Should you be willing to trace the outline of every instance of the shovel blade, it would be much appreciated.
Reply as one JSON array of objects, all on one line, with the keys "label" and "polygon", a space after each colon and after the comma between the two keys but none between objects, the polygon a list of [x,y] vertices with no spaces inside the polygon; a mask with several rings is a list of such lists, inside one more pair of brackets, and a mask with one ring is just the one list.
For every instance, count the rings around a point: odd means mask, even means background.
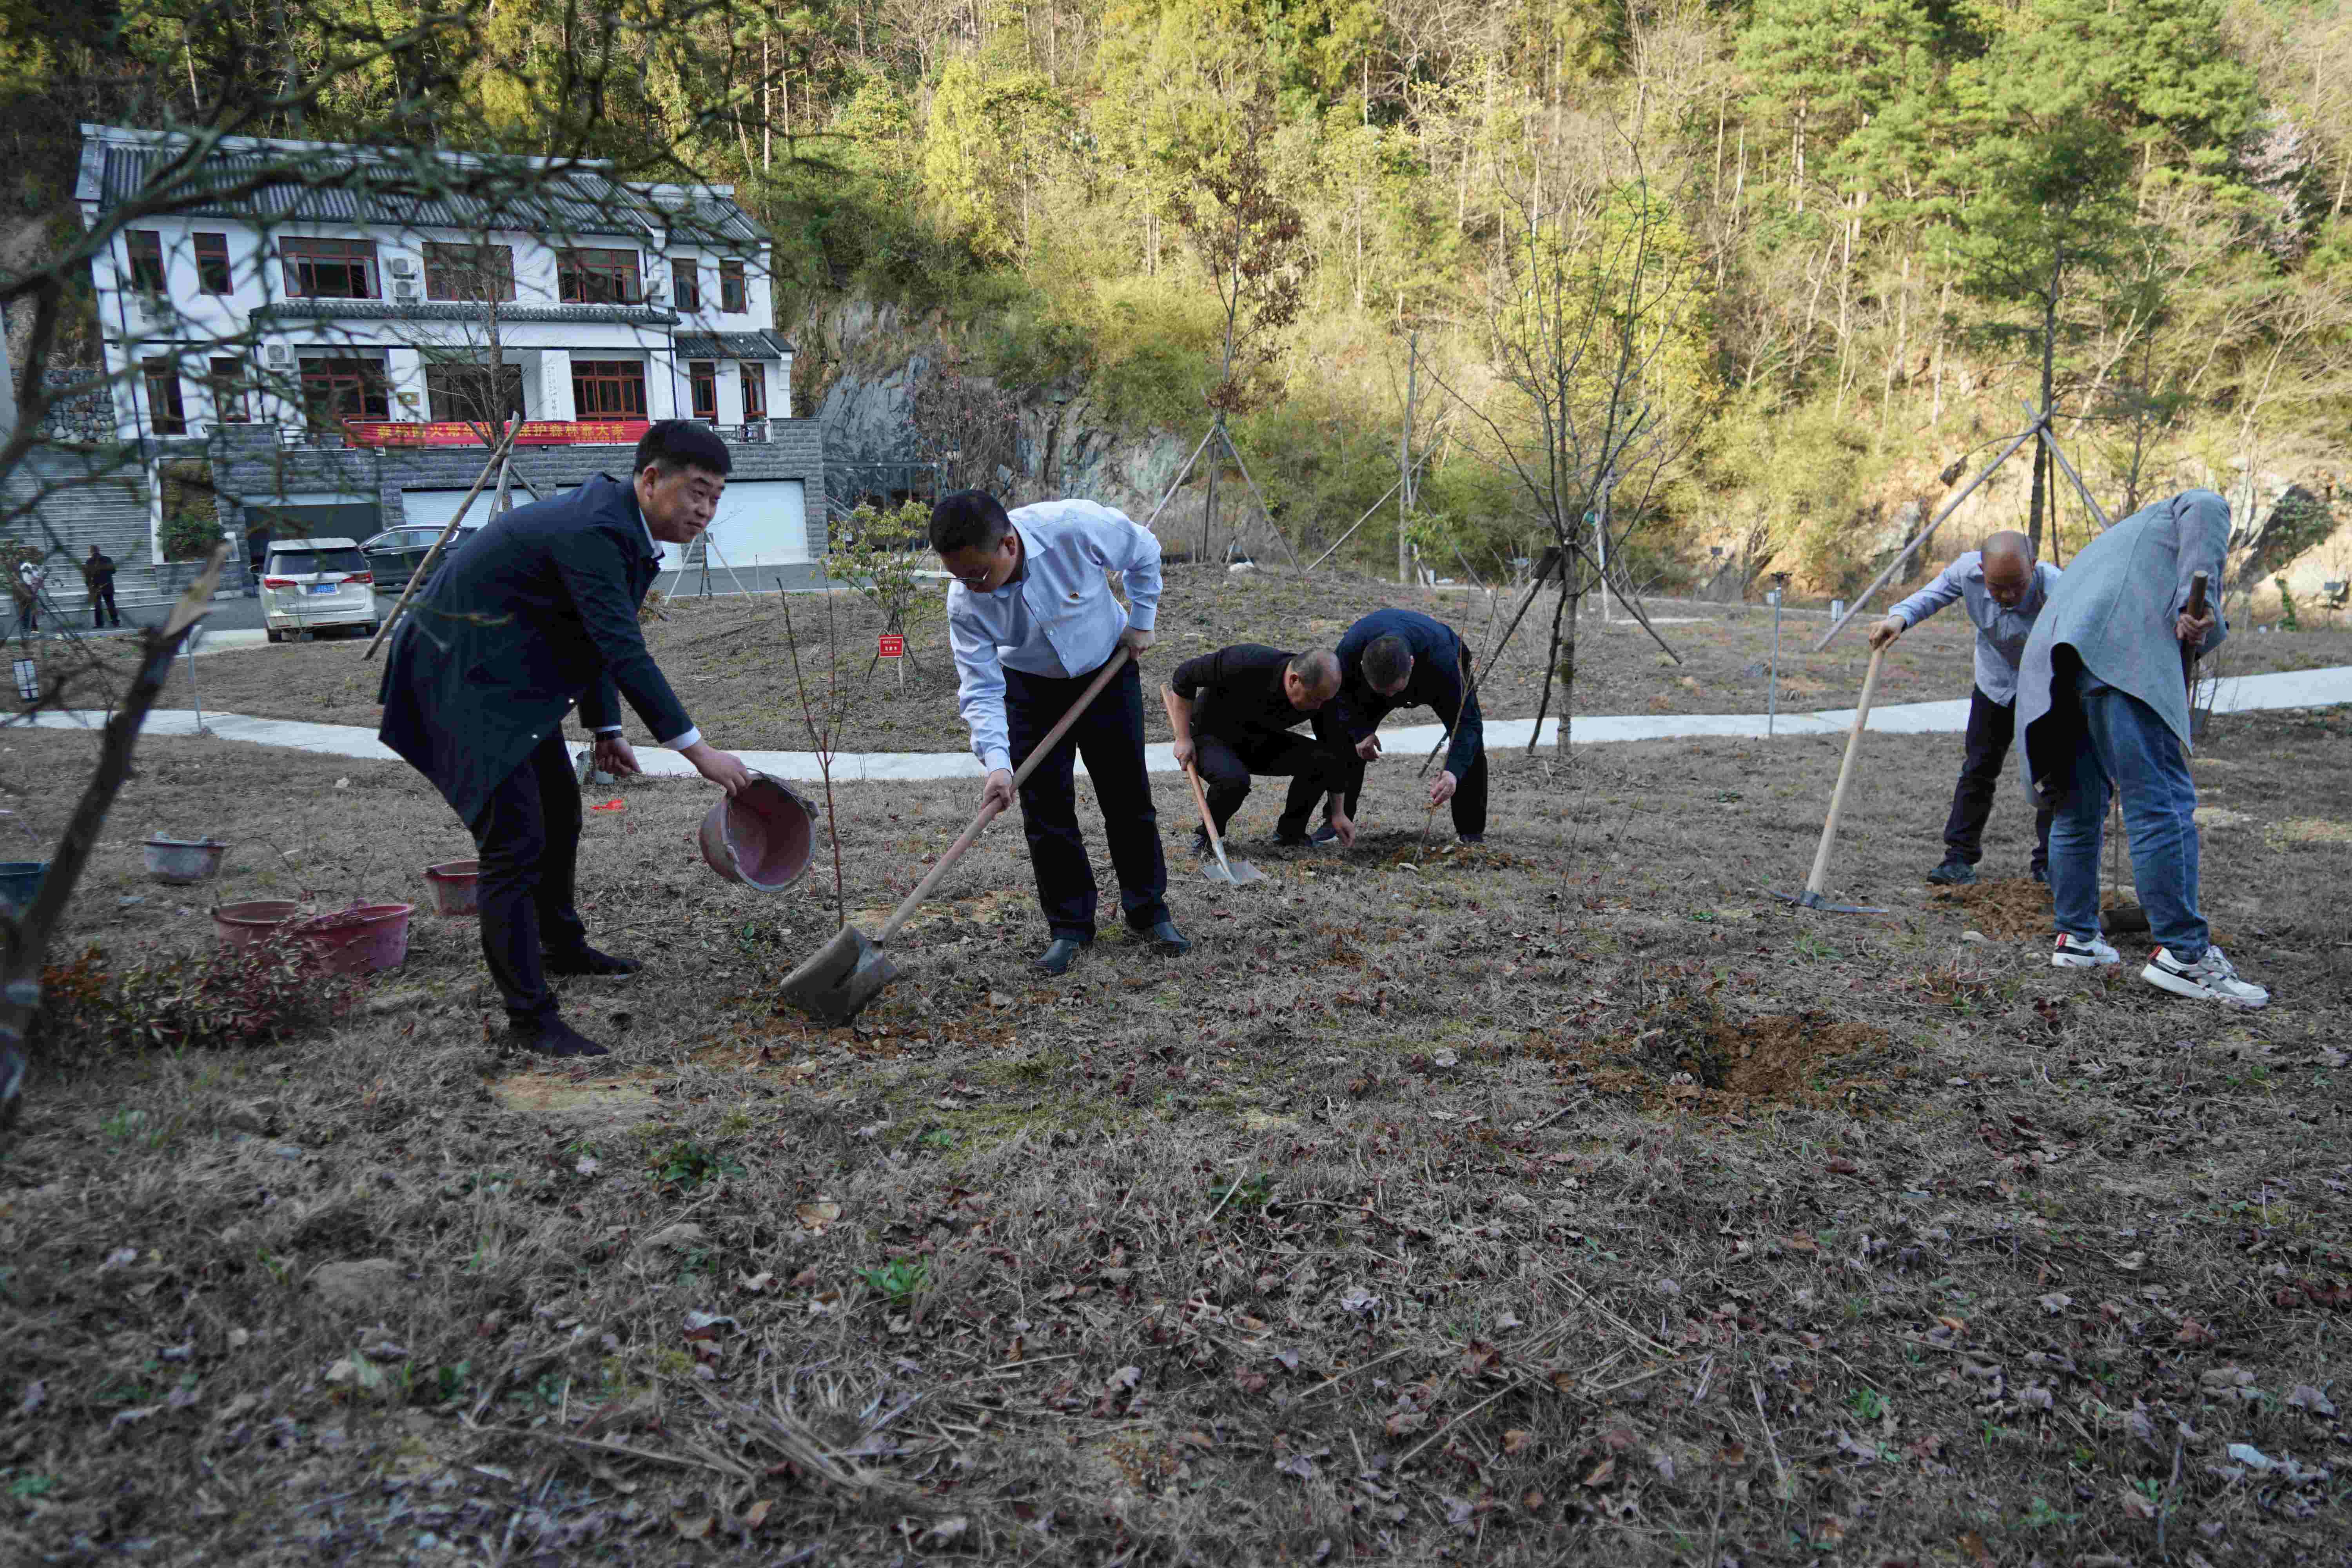
[{"label": "shovel blade", "polygon": [[898,973],[891,959],[853,927],[845,927],[783,979],[780,989],[785,1000],[825,1024],[839,1026],[852,1020]]},{"label": "shovel blade", "polygon": [[1231,860],[1228,867],[1212,860],[1203,867],[1203,875],[1211,881],[1238,887],[1264,880],[1264,874],[1251,863],[1244,860]]}]

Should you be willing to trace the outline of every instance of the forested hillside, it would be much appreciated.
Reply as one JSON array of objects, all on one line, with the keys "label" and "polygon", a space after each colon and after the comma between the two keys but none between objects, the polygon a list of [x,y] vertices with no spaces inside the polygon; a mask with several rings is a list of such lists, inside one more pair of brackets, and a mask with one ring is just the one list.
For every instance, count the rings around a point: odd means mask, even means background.
[{"label": "forested hillside", "polygon": [[[1724,558],[1847,587],[1899,536],[1902,502],[1933,504],[2022,427],[2047,384],[2066,449],[2110,510],[2194,481],[2238,491],[2249,521],[2285,479],[2328,501],[2352,414],[2352,12],[2338,0],[1765,0],[1717,7],[1425,0],[815,0],[795,6],[629,0],[594,15],[549,0],[422,12],[448,25],[437,79],[359,69],[289,123],[268,103],[272,49],[312,70],[368,5],[268,0],[70,16],[11,0],[0,58],[33,208],[55,199],[67,150],[51,143],[75,117],[213,118],[243,86],[241,130],[416,137],[682,162],[738,186],[779,237],[788,330],[856,294],[942,325],[958,355],[935,375],[989,378],[1023,398],[1084,395],[1110,425],[1196,437],[1215,406],[1293,532],[1329,540],[1396,479],[1410,385],[1416,535],[1433,567],[1482,569],[1580,515],[1612,467],[1623,547],[1652,567]],[[2020,456],[1968,521],[2036,526],[2064,554],[2087,526],[2071,489]],[[2307,510],[2260,564],[2273,570],[2325,535],[2333,520]],[[1394,550],[1393,505],[1349,547],[1378,562]],[[814,344],[800,367],[804,406],[831,370]]]}]

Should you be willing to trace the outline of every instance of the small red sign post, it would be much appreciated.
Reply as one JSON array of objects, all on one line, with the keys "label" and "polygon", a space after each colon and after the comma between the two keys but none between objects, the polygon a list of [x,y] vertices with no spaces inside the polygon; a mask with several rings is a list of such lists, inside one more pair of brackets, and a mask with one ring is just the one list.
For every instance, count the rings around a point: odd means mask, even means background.
[{"label": "small red sign post", "polygon": [[904,655],[904,637],[899,634],[879,634],[877,640],[877,657],[885,658],[901,658]]}]

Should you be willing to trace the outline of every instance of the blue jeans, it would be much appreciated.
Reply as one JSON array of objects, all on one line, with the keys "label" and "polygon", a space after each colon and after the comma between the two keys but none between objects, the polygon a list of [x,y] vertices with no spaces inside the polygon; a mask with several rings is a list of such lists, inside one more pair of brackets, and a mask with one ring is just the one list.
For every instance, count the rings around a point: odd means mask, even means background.
[{"label": "blue jeans", "polygon": [[2099,934],[2099,861],[2111,791],[2120,795],[2138,897],[2149,918],[2151,935],[2182,963],[2199,961],[2209,946],[2209,926],[2199,911],[2200,840],[2193,816],[2197,802],[2193,784],[2179,741],[2149,705],[2083,672],[2078,686],[2082,721],[2066,795],[2056,808],[2050,833],[2049,870],[2058,931],[2085,941]]}]

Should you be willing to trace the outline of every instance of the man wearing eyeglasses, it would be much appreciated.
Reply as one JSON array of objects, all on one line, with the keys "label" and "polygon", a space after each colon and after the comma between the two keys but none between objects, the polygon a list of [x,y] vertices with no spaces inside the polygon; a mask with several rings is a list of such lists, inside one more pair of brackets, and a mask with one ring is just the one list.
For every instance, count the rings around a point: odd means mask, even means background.
[{"label": "man wearing eyeglasses", "polygon": [[[1157,538],[1118,511],[1077,499],[1041,503],[1009,513],[985,491],[965,490],[942,498],[931,514],[929,542],[954,582],[948,593],[949,639],[959,674],[959,708],[986,775],[982,805],[1009,808],[1014,798],[1013,773],[1073,705],[1122,643],[1139,656],[1150,646],[1161,578]],[[1165,904],[1166,868],[1144,761],[1140,680],[1130,660],[1018,789],[1024,826],[1051,942],[1032,966],[1047,974],[1064,973],[1095,937],[1097,889],[1076,818],[1074,763],[1083,755],[1099,805],[1128,927],[1172,956],[1190,949]],[[1122,611],[1107,581],[1119,574],[1129,603]]]}]

